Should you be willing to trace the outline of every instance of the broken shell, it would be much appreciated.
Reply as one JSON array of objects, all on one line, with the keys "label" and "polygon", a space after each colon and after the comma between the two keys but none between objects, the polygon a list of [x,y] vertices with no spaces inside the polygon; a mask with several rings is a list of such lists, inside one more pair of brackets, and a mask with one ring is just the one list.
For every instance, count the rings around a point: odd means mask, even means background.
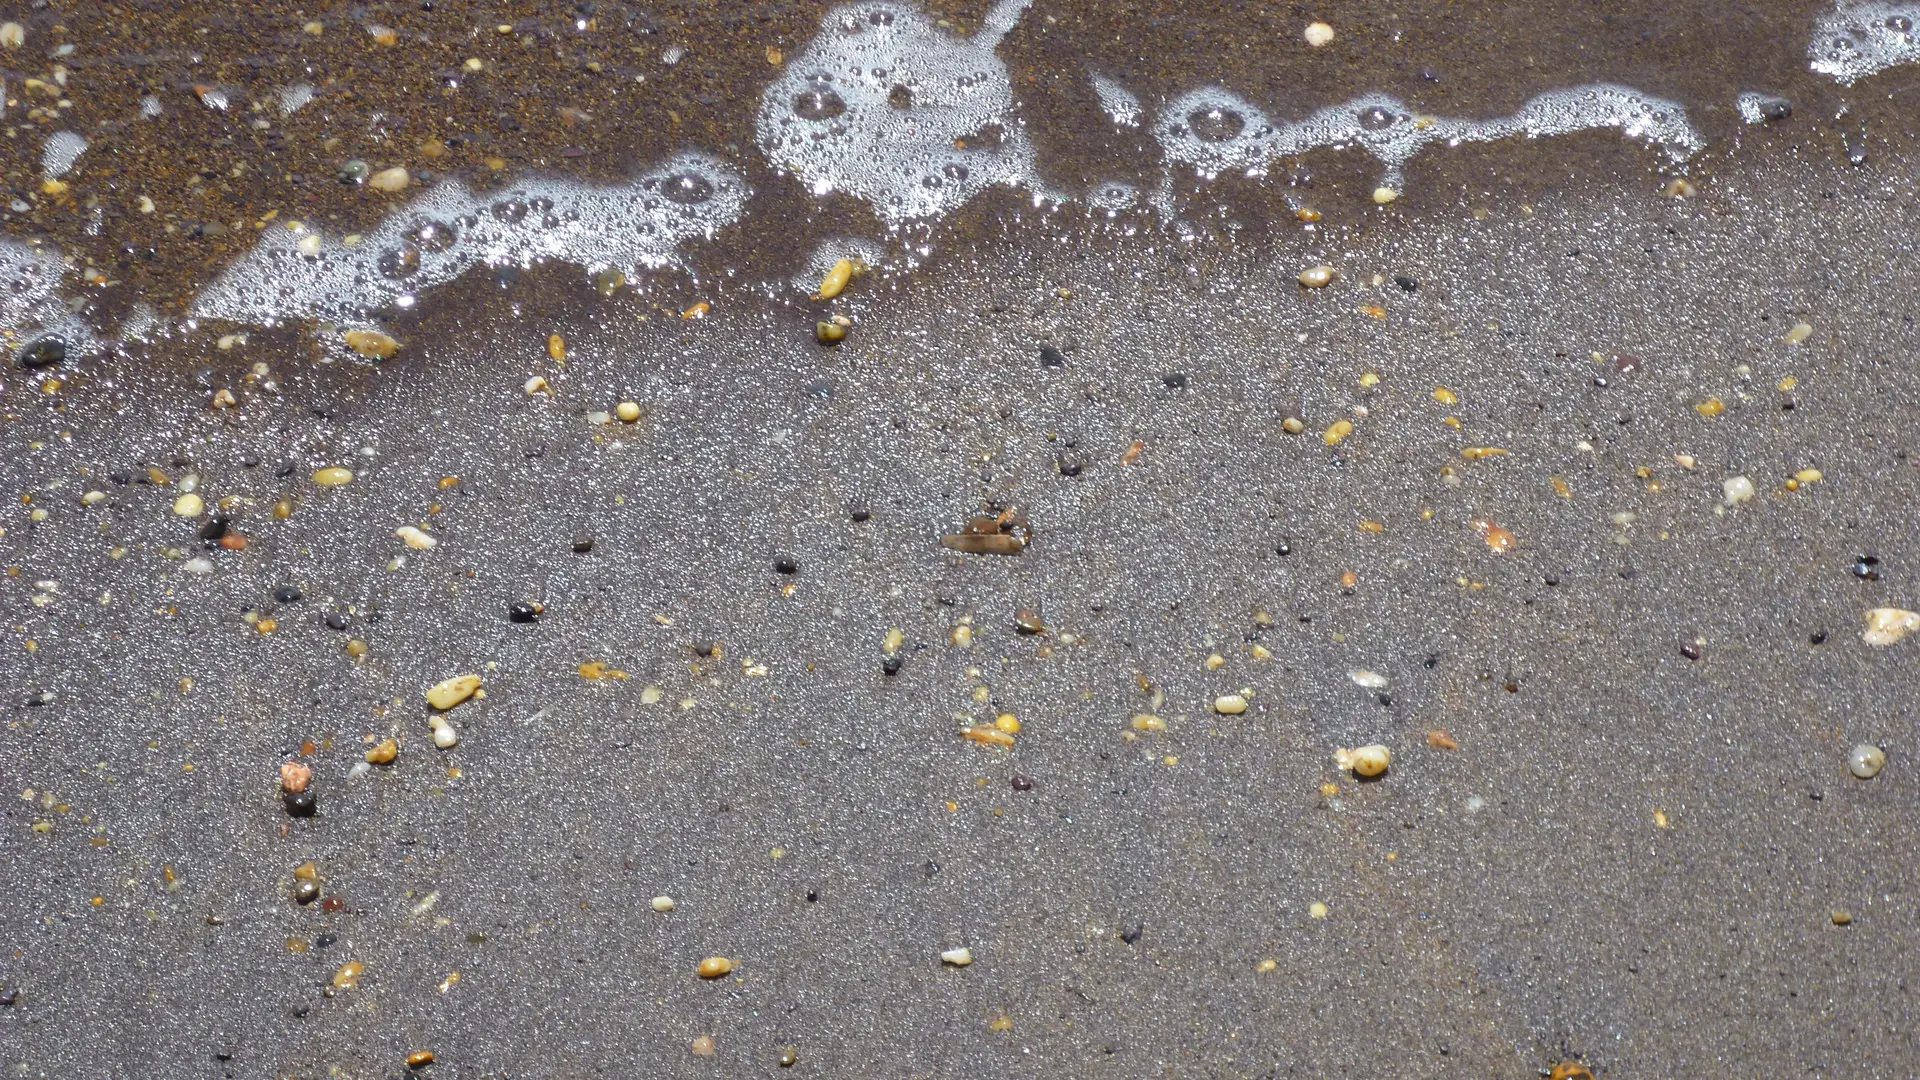
[{"label": "broken shell", "polygon": [[401,344],[394,338],[379,331],[355,330],[347,332],[344,336],[345,344],[356,353],[366,357],[381,359],[391,358],[399,349]]},{"label": "broken shell", "polygon": [[1910,610],[1888,607],[1871,609],[1867,614],[1867,626],[1862,635],[1862,640],[1868,645],[1882,648],[1890,646],[1904,638],[1909,633],[1920,628],[1920,614]]},{"label": "broken shell", "polygon": [[986,725],[977,725],[963,730],[962,735],[969,740],[986,745],[993,745],[1011,749],[1015,744],[1014,736],[995,727]]}]

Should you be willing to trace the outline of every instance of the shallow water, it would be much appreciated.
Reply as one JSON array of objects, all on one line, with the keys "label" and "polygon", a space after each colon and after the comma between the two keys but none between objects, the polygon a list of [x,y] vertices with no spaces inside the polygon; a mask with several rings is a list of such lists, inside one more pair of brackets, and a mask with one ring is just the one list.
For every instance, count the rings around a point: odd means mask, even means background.
[{"label": "shallow water", "polygon": [[[1813,67],[1832,30],[1884,6],[1616,4],[1543,16],[1530,4],[583,7],[576,13],[35,12],[6,54],[18,258],[43,267],[8,309],[23,344],[50,326],[71,347],[59,365],[5,372],[6,727],[0,728],[0,1044],[11,1075],[388,1075],[431,1048],[435,1071],[473,1074],[1533,1076],[1577,1059],[1601,1076],[1906,1074],[1915,1024],[1913,641],[1872,649],[1859,638],[1868,608],[1915,606],[1913,69],[1842,82]],[[1595,84],[1626,86],[1666,111],[1657,128],[1337,148],[1338,106],[1476,123],[1527,115],[1527,101]],[[808,68],[835,50],[816,33],[889,31],[839,112]],[[971,516],[1017,508],[1034,540],[1017,557],[963,556],[941,546]],[[449,676],[482,673],[488,694],[449,713],[459,744],[438,750],[421,693]],[[831,124],[826,154],[768,158],[775,117],[799,103]],[[20,86],[66,67],[72,102],[57,124],[27,120]],[[58,195],[42,193],[41,131],[87,138]],[[290,818],[276,790],[281,762],[311,763],[319,813]],[[170,510],[190,475],[243,551]],[[1364,784],[1333,766],[1338,748],[1380,742],[1394,755]],[[1008,711],[1023,724],[1010,752],[957,733]],[[1228,158],[1195,160],[1169,124],[1210,124]],[[400,344],[379,364],[343,346],[343,330],[378,328]],[[399,195],[335,176],[350,159],[415,182]],[[871,268],[831,303],[809,298],[841,257]],[[298,864],[316,862],[326,899],[288,898]],[[392,766],[358,767],[368,738],[399,738]],[[1877,777],[1848,775],[1850,746],[1878,743]],[[836,312],[852,329],[823,348],[814,324]],[[349,960],[368,965],[358,988],[326,992]],[[1241,127],[1186,106],[1241,102]],[[693,969],[727,955],[735,975],[710,984]],[[1746,476],[1756,495],[1728,506],[1723,480]],[[393,534],[420,526],[438,542],[417,551]],[[900,628],[899,668],[885,672],[888,628]]]}]

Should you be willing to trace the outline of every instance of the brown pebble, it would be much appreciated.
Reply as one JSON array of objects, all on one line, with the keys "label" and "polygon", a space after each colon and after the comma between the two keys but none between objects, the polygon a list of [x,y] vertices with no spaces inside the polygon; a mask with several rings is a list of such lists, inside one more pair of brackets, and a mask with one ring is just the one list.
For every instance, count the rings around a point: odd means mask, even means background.
[{"label": "brown pebble", "polygon": [[1047,629],[1040,617],[1030,609],[1022,609],[1015,613],[1015,625],[1018,632],[1024,635],[1041,635],[1046,633]]},{"label": "brown pebble", "polygon": [[248,545],[248,540],[240,534],[230,532],[222,537],[218,544],[224,549],[234,551],[245,550]]},{"label": "brown pebble", "polygon": [[942,539],[942,545],[948,549],[969,554],[1018,555],[1023,549],[1026,543],[1021,537],[1009,534],[990,534],[962,533],[945,535]]},{"label": "brown pebble", "polygon": [[312,769],[307,765],[297,762],[285,762],[280,767],[280,778],[282,789],[291,794],[303,793],[308,787],[312,776]]},{"label": "brown pebble", "polygon": [[714,1056],[716,1048],[714,1037],[710,1035],[701,1035],[691,1041],[690,1050],[693,1055],[703,1057],[710,1057]]},{"label": "brown pebble", "polygon": [[1459,745],[1456,739],[1444,728],[1437,728],[1428,732],[1426,738],[1429,746],[1438,749],[1452,751],[1458,750]]},{"label": "brown pebble", "polygon": [[1571,1061],[1564,1061],[1554,1066],[1551,1072],[1550,1080],[1594,1080],[1593,1075],[1589,1069],[1577,1062]]}]

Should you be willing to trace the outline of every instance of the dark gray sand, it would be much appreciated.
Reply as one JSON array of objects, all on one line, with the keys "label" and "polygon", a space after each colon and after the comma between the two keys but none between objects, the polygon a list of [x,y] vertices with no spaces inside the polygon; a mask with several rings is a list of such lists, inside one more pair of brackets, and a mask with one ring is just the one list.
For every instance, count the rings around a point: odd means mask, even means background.
[{"label": "dark gray sand", "polygon": [[[792,274],[814,249],[752,214],[699,269],[601,298],[573,267],[470,276],[392,323],[402,351],[381,366],[338,359],[305,328],[206,327],[4,381],[0,784],[0,1061],[9,1077],[389,1077],[429,1050],[424,1076],[1534,1077],[1574,1060],[1601,1077],[1913,1075],[1920,835],[1914,717],[1920,637],[1875,649],[1861,640],[1870,608],[1920,606],[1915,160],[1892,134],[1863,168],[1843,158],[1856,129],[1800,113],[1738,145],[1722,99],[1719,143],[1686,199],[1662,196],[1665,160],[1608,132],[1435,159],[1449,177],[1384,210],[1367,204],[1368,164],[1328,155],[1315,231],[1278,213],[1280,178],[1200,193],[1185,236],[1150,213],[1109,219],[993,194],[927,235],[920,269],[859,278],[831,308],[727,264]],[[940,538],[1007,508],[1032,526],[1020,555],[958,555]],[[470,672],[486,692],[446,713],[458,745],[435,747],[424,691]],[[224,548],[171,510],[188,475],[245,549]],[[283,761],[309,764],[317,814],[289,817],[277,786]],[[1392,768],[1367,782],[1335,766],[1335,751],[1378,742]],[[836,349],[812,340],[825,310],[856,322]],[[1849,776],[1849,749],[1884,747],[1876,778]],[[1016,716],[1011,750],[961,735]],[[1784,70],[1805,72],[1803,36],[1771,43]],[[398,758],[349,777],[371,745],[392,735]],[[312,862],[319,896],[299,904],[295,868]],[[1317,263],[1337,271],[1324,290],[1295,281]],[[1745,476],[1754,495],[1730,507],[1724,481]],[[637,423],[589,416],[637,402]]]}]

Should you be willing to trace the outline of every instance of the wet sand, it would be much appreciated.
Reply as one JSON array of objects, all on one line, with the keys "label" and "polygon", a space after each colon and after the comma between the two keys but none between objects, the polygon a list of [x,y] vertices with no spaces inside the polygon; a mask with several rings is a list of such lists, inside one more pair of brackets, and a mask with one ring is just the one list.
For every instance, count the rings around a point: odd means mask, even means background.
[{"label": "wet sand", "polygon": [[[1153,164],[1094,108],[1080,63],[1127,75],[1146,99],[1213,77],[1289,116],[1375,89],[1464,115],[1497,115],[1540,90],[1605,77],[1685,102],[1707,141],[1684,199],[1660,194],[1680,169],[1613,132],[1426,152],[1397,203],[1372,205],[1376,163],[1328,152],[1256,180],[1182,181],[1182,224],[993,195],[891,242],[861,206],[810,198],[759,160],[749,138],[768,48],[797,49],[823,9],[653,11],[638,83],[574,129],[550,119],[597,54],[550,26],[492,93],[424,94],[468,49],[443,12],[381,11],[376,20],[437,41],[383,49],[345,18],[310,42],[290,10],[96,27],[75,205],[6,224],[116,268],[96,297],[104,323],[144,298],[167,317],[249,246],[245,225],[276,205],[366,229],[391,205],[332,179],[341,159],[421,162],[349,142],[381,110],[395,145],[476,128],[488,109],[527,117],[455,154],[469,183],[536,170],[610,181],[690,146],[722,154],[756,189],[745,220],[668,270],[602,296],[577,267],[474,273],[384,323],[403,347],[382,365],[344,359],[306,327],[199,326],[4,382],[6,705],[0,845],[0,1045],[11,1075],[397,1076],[419,1049],[452,1075],[1536,1076],[1574,1060],[1601,1076],[1907,1076],[1914,1051],[1914,639],[1878,650],[1860,640],[1869,608],[1916,606],[1914,192],[1902,70],[1846,92],[1805,72],[1807,12],[1459,17],[1443,5],[1397,4],[1391,16],[1318,10],[1342,35],[1321,54],[1289,45],[1305,14],[1034,9],[1002,46],[1048,177],[1072,185]],[[353,88],[296,112],[272,151],[175,90],[165,126],[95,134],[155,84],[275,85],[302,56]],[[225,177],[242,156],[314,179],[279,189],[259,170],[185,206],[244,228],[193,242],[125,203],[182,160]],[[888,246],[890,264],[826,306],[781,283],[836,235]],[[1016,557],[957,555],[940,538],[1005,507],[1023,511],[1034,540]],[[433,746],[424,690],[471,671],[487,693],[446,713],[459,745]],[[246,547],[221,547],[171,510],[189,473]],[[283,761],[310,764],[318,813],[290,818],[276,785]],[[1786,94],[1793,117],[1749,128],[1730,105],[1742,89]],[[1388,773],[1365,782],[1334,766],[1336,749],[1386,744]],[[1021,723],[1010,750],[959,735],[1011,712]],[[392,734],[399,757],[348,779],[371,742]],[[87,193],[113,193],[107,230],[86,236]],[[1857,743],[1887,750],[1879,776],[1847,774]],[[855,322],[839,347],[813,341],[826,310]],[[297,903],[295,868],[313,861],[320,897]],[[415,551],[393,532],[411,523],[439,542]],[[1316,263],[1337,271],[1325,290],[1296,283]],[[590,418],[634,400],[638,423]]]}]

